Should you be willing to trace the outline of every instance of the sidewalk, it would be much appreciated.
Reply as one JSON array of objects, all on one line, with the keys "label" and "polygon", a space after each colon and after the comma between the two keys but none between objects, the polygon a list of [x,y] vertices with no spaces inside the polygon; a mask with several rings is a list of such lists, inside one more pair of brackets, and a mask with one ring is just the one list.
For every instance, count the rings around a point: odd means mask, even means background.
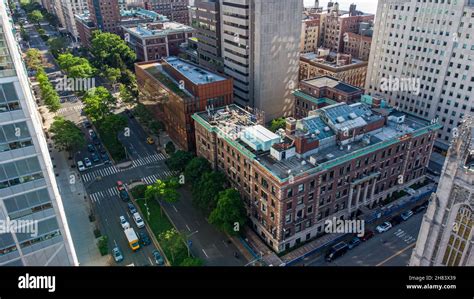
[{"label": "sidewalk", "polygon": [[258,237],[254,231],[249,228],[246,228],[245,233],[246,238],[245,241],[256,251],[257,255],[262,256],[261,260],[263,261],[266,266],[280,266],[284,262],[265,244],[264,244],[262,240]]}]

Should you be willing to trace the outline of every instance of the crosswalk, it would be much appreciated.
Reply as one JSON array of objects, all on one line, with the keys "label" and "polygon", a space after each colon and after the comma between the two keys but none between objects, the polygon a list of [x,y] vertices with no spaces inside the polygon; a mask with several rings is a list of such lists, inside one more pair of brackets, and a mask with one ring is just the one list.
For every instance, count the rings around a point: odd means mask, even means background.
[{"label": "crosswalk", "polygon": [[83,109],[84,105],[83,104],[79,104],[77,105],[66,107],[60,108],[58,111],[58,113],[64,113],[72,111],[81,111],[79,110]]},{"label": "crosswalk", "polygon": [[404,241],[405,243],[410,244],[416,241],[416,237],[414,237],[409,234],[403,230],[401,229],[399,229],[393,234]]},{"label": "crosswalk", "polygon": [[111,198],[119,196],[119,193],[117,188],[115,187],[111,187],[111,188],[93,193],[91,194],[89,194],[89,196],[92,202],[98,203],[102,199],[107,198]]},{"label": "crosswalk", "polygon": [[166,170],[168,171],[164,171],[159,174],[157,174],[142,178],[142,180],[145,184],[150,185],[154,183],[158,180],[160,179],[162,180],[174,175],[175,175],[179,172],[170,171]]},{"label": "crosswalk", "polygon": [[99,169],[86,173],[82,174],[82,178],[84,183],[86,183],[93,180],[97,177],[105,177],[127,170],[137,167],[149,164],[167,159],[165,155],[161,153],[158,153],[153,155],[138,159],[132,161],[132,166],[128,168],[124,169],[120,169],[112,165],[108,167]]}]

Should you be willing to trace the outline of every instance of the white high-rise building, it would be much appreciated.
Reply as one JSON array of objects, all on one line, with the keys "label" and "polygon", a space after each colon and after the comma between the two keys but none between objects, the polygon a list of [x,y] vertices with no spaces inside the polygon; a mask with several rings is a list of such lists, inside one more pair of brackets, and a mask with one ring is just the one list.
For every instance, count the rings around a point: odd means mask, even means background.
[{"label": "white high-rise building", "polygon": [[61,0],[61,7],[64,18],[64,25],[67,31],[75,37],[76,41],[79,37],[74,16],[82,14],[88,10],[87,0]]},{"label": "white high-rise building", "polygon": [[4,0],[0,2],[0,49],[2,65],[0,72],[0,257],[0,265],[15,266],[67,266],[78,265],[76,255],[58,188],[41,121],[20,54],[19,46],[14,38],[11,18],[7,12]]},{"label": "white high-rise building", "polygon": [[447,149],[453,128],[457,127],[463,115],[474,114],[474,0],[441,1],[397,0],[379,0],[372,43],[366,83],[366,89],[369,94],[382,96],[389,100],[391,104],[406,112],[429,119],[437,118],[444,126],[438,135],[437,147]]},{"label": "white high-rise building", "polygon": [[465,117],[459,129],[456,129],[440,179],[437,191],[433,193],[429,207],[423,219],[416,246],[411,258],[410,265],[415,266],[474,266],[474,142],[474,116]]},{"label": "white high-rise building", "polygon": [[266,121],[285,115],[291,115],[293,111],[293,100],[291,92],[298,85],[298,77],[301,31],[301,16],[303,12],[303,0],[220,0],[221,16],[222,55],[224,60],[225,73],[234,78],[234,101],[244,107],[250,106],[263,111]]}]

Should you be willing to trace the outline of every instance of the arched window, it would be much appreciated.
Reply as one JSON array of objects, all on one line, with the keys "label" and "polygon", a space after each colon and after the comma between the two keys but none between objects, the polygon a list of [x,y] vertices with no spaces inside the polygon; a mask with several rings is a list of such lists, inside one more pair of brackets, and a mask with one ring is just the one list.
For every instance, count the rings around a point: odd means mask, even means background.
[{"label": "arched window", "polygon": [[460,207],[456,216],[455,222],[453,226],[449,240],[443,259],[442,264],[448,266],[459,266],[463,255],[468,246],[470,241],[470,237],[473,225],[473,212],[469,206],[465,206],[465,205]]}]

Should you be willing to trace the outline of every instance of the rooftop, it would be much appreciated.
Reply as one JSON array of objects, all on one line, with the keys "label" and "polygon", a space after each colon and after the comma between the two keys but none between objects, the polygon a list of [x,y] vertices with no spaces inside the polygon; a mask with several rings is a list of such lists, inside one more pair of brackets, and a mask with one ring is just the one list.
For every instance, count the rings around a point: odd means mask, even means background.
[{"label": "rooftop", "polygon": [[120,10],[120,14],[122,18],[122,19],[133,18],[144,18],[149,19],[156,22],[160,21],[161,22],[165,22],[169,21],[168,17],[165,16],[153,11],[142,9],[144,8],[137,8],[139,9],[124,10]]},{"label": "rooftop", "polygon": [[[301,54],[300,58],[306,59],[317,65],[329,67],[334,68],[334,69],[358,66],[367,66],[368,62],[357,59],[351,57],[351,61],[346,64],[345,59],[348,55],[343,54],[339,54],[335,52],[328,52],[328,55],[321,55],[318,53],[313,52],[311,53],[307,53]],[[341,57],[341,59],[338,58]]]},{"label": "rooftop", "polygon": [[[235,105],[231,105],[224,109],[212,110],[194,114],[193,119],[209,130],[217,133],[220,137],[224,138],[249,159],[255,160],[273,174],[281,181],[285,181],[291,177],[324,170],[347,162],[359,157],[400,142],[401,137],[409,134],[415,137],[440,128],[439,124],[431,122],[406,113],[402,123],[390,117],[394,110],[387,112],[389,116],[382,128],[367,132],[344,145],[338,144],[336,134],[338,126],[331,123],[333,121],[337,123],[340,118],[345,118],[339,125],[361,125],[383,119],[381,115],[374,113],[369,106],[362,103],[348,105],[344,103],[338,103],[315,111],[313,115],[297,121],[295,134],[290,136],[280,132],[276,135],[259,125],[257,137],[261,134],[266,137],[260,140],[261,147],[250,146],[245,135],[249,128],[253,131],[256,125],[255,116],[243,109]],[[294,138],[305,138],[309,144],[318,140],[319,147],[305,153],[292,155],[287,152],[286,159],[280,159],[275,156],[275,150],[284,150],[295,147]],[[272,149],[267,151],[268,143],[272,143]]]},{"label": "rooftop", "polygon": [[213,72],[207,70],[203,68],[191,63],[176,57],[170,57],[162,59],[165,61],[178,72],[192,82],[197,85],[204,84],[208,84],[212,82],[215,82],[227,80],[227,79]]},{"label": "rooftop", "polygon": [[143,38],[152,37],[159,37],[184,32],[191,32],[195,30],[191,27],[180,23],[174,22],[166,22],[160,23],[155,23],[139,24],[136,26],[128,26],[122,28],[130,34]]},{"label": "rooftop", "polygon": [[312,79],[304,80],[303,82],[312,86],[320,88],[324,87],[328,87],[336,89],[346,93],[351,93],[359,91],[361,91],[361,89],[346,83],[330,76],[321,76]]}]

